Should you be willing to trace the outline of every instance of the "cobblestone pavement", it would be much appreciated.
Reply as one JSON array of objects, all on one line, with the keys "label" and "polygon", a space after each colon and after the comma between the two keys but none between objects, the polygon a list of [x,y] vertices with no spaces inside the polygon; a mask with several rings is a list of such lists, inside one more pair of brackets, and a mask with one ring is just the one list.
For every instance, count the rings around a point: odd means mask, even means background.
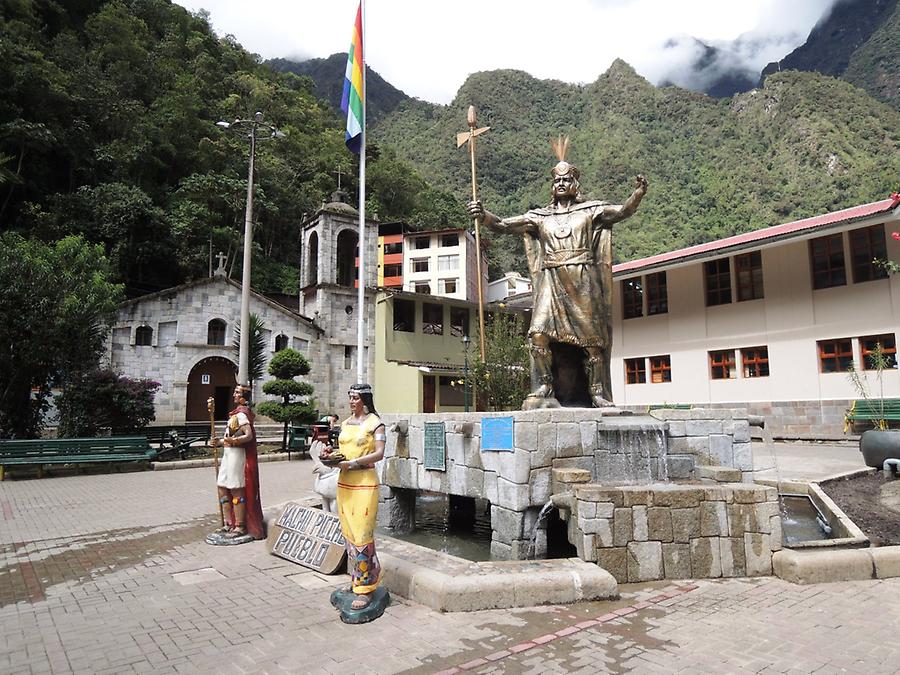
[{"label": "cobblestone pavement", "polygon": [[[896,626],[900,624],[900,579],[797,587],[774,578],[646,584],[621,587],[620,601],[458,614],[440,614],[397,598],[381,619],[365,626],[344,626],[327,599],[342,577],[325,577],[267,554],[263,541],[237,547],[210,547],[202,539],[216,522],[212,468],[3,481],[0,490],[0,673],[394,673],[398,672],[557,673],[581,672],[888,673],[900,670]],[[262,499],[269,513],[276,504],[310,494],[310,462],[261,464]]]}]

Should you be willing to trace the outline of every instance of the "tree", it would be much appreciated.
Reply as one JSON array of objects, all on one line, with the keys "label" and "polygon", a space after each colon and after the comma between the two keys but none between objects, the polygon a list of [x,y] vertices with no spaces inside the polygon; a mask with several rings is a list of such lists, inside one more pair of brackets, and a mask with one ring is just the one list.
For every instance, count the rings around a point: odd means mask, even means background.
[{"label": "tree", "polygon": [[278,352],[269,362],[268,372],[276,378],[263,384],[263,393],[281,397],[281,401],[262,401],[256,407],[257,412],[284,424],[282,450],[286,450],[287,442],[288,424],[292,422],[306,424],[315,422],[316,413],[312,397],[313,387],[307,382],[294,380],[298,376],[306,376],[310,371],[309,362],[303,355],[292,349],[288,348]]},{"label": "tree", "polygon": [[[513,313],[497,312],[485,322],[485,360],[480,359],[480,354],[476,354],[470,376],[477,392],[476,396],[483,397],[489,410],[518,410],[529,392],[530,376],[530,364],[528,350],[524,333],[524,324],[521,315]],[[469,343],[473,346],[478,344],[478,338]]]},{"label": "tree", "polygon": [[151,421],[155,419],[154,396],[161,383],[146,379],[132,379],[118,374],[110,370],[98,370],[79,377],[67,383],[64,393],[56,398],[57,407],[60,413],[59,437],[93,437],[108,429],[112,435],[130,434],[140,431]]},{"label": "tree", "polygon": [[[250,313],[249,318],[250,335],[248,361],[248,374],[251,390],[254,382],[262,378],[266,363],[266,346],[265,325],[255,313]],[[233,343],[239,353],[240,347],[240,326],[234,329],[234,339]]]},{"label": "tree", "polygon": [[3,263],[0,267],[0,371],[0,437],[34,437],[40,432],[51,386],[65,387],[86,372],[96,369],[99,358],[104,351],[109,327],[122,295],[122,287],[109,281],[111,273],[101,246],[87,244],[81,237],[69,236],[53,244],[26,239],[15,233],[0,234],[0,248],[3,252]]}]

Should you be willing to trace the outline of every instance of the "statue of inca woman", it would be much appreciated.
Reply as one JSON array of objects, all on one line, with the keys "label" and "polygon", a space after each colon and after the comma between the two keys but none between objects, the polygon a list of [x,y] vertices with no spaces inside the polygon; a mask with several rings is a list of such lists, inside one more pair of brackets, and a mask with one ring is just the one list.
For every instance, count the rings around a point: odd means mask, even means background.
[{"label": "statue of inca woman", "polygon": [[562,137],[552,144],[559,161],[552,170],[552,200],[547,207],[534,209],[521,216],[501,219],[483,208],[479,201],[469,202],[467,209],[471,218],[480,218],[486,226],[497,232],[524,234],[525,250],[532,279],[533,309],[529,332],[532,376],[532,391],[523,403],[523,409],[560,407],[554,392],[550,346],[554,341],[583,348],[586,356],[584,366],[591,398],[595,407],[613,406],[610,374],[612,273],[611,227],[615,223],[633,215],[647,191],[648,182],[641,174],[636,177],[634,191],[623,205],[613,205],[603,201],[586,201],[580,192],[579,169],[564,160],[570,140]]}]

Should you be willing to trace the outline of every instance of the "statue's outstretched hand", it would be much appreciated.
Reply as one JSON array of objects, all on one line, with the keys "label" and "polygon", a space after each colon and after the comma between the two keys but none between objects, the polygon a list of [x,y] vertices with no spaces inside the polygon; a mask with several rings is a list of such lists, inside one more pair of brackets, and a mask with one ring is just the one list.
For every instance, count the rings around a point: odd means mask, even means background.
[{"label": "statue's outstretched hand", "polygon": [[649,184],[647,180],[642,174],[638,174],[635,178],[635,189],[646,194]]},{"label": "statue's outstretched hand", "polygon": [[475,219],[484,219],[485,211],[482,204],[479,199],[479,201],[472,201],[468,202],[467,207],[467,212],[470,218]]}]

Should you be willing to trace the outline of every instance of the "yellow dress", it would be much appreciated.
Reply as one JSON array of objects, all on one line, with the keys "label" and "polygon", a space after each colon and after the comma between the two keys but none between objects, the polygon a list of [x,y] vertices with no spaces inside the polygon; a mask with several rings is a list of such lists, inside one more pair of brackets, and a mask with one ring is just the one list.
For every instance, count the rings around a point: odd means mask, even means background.
[{"label": "yellow dress", "polygon": [[[338,478],[337,493],[338,511],[342,532],[347,544],[348,558],[353,590],[358,594],[368,594],[375,590],[381,578],[381,568],[375,552],[374,537],[379,494],[377,473],[374,468],[342,470]],[[377,415],[369,414],[360,425],[351,424],[346,420],[342,425],[339,440],[339,451],[350,461],[375,451],[374,430],[383,424]]]}]

